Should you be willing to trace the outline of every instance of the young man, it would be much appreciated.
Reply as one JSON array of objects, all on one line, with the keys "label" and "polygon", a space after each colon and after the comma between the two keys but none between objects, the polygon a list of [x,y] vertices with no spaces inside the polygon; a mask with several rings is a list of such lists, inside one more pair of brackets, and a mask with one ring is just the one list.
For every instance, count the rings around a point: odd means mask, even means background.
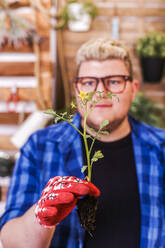
[{"label": "young man", "polygon": [[[87,118],[87,130],[89,134],[93,135],[90,128],[98,129],[101,122],[106,119],[110,122],[107,128],[109,135],[101,135],[101,140],[97,140],[94,149],[102,150],[104,157],[93,168],[93,176],[92,180],[93,184],[83,181],[84,176],[81,172],[82,166],[85,162],[85,154],[83,142],[77,132],[68,124],[64,122],[59,124],[50,126],[33,134],[21,150],[21,155],[15,166],[8,195],[6,210],[1,222],[2,229],[1,238],[4,247],[21,247],[27,248],[31,247],[40,248],[44,247],[71,248],[83,247],[88,248],[99,247],[124,248],[165,248],[165,198],[164,183],[165,143],[165,132],[137,121],[128,116],[129,107],[137,92],[139,83],[132,79],[132,69],[128,52],[118,43],[106,38],[100,38],[88,42],[79,49],[77,56],[78,75],[74,83],[75,94],[78,105],[78,112],[74,118],[74,124],[83,130],[84,111],[81,107],[79,95],[80,91],[88,92],[93,91],[101,91],[105,95]],[[81,229],[75,207],[78,197],[87,194],[100,196],[96,218],[96,228],[93,239]],[[105,96],[110,92],[114,93],[119,99],[109,99]],[[52,178],[46,188],[45,187],[50,178]]]}]

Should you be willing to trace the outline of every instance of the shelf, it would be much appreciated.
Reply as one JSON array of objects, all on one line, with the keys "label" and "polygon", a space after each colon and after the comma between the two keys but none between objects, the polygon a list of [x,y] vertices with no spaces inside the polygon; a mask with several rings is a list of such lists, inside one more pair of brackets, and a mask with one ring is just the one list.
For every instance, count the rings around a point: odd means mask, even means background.
[{"label": "shelf", "polygon": [[36,88],[38,84],[38,81],[36,77],[28,76],[20,76],[16,77],[15,75],[15,77],[11,76],[7,77],[9,76],[0,76],[0,87],[7,88],[11,88],[12,86],[16,86],[18,88]]},{"label": "shelf", "polygon": [[[37,110],[37,104],[35,102],[31,101],[19,101],[16,106],[15,108],[15,112],[18,113],[28,113],[33,112]],[[9,107],[6,101],[0,101],[0,113],[4,113],[8,112],[9,115],[11,113],[9,112],[8,111]]]},{"label": "shelf", "polygon": [[36,60],[36,55],[33,53],[13,53],[1,52],[0,55],[0,62],[24,62],[22,63],[31,62],[36,62],[37,58]]}]

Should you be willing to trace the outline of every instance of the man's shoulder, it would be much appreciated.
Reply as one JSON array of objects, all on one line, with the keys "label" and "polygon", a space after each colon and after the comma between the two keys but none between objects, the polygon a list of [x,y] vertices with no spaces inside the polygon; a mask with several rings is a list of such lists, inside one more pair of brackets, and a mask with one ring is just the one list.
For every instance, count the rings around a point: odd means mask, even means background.
[{"label": "man's shoulder", "polygon": [[[74,136],[76,131],[76,135],[77,133],[77,132],[68,122],[64,121],[60,122],[56,124],[53,124],[46,127],[35,132],[32,136],[32,138],[40,141],[41,142],[51,141],[55,142],[59,142],[63,140],[66,140],[66,142],[70,140],[72,136]],[[73,119],[73,126],[74,124],[77,128],[79,126],[80,120],[80,116],[77,114],[76,114]]]},{"label": "man's shoulder", "polygon": [[145,141],[149,143],[162,145],[164,144],[165,146],[165,130],[160,128],[158,128],[140,121],[135,119],[134,118],[129,116],[129,118],[133,132],[138,136],[140,137]]},{"label": "man's shoulder", "polygon": [[54,141],[59,139],[59,138],[64,132],[65,131],[67,130],[69,124],[66,122],[61,122],[57,124],[53,124],[49,126],[48,126],[37,131],[32,135],[36,136],[35,135],[41,140],[42,138],[44,141],[47,140],[54,140]]}]

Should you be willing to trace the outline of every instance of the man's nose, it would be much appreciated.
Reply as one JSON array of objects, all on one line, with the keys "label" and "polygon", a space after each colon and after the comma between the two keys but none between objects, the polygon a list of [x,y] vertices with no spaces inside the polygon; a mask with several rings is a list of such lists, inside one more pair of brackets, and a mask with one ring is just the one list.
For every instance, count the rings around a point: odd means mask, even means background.
[{"label": "man's nose", "polygon": [[97,86],[97,91],[99,91],[105,93],[108,91],[106,89],[105,86],[103,79],[100,78]]}]

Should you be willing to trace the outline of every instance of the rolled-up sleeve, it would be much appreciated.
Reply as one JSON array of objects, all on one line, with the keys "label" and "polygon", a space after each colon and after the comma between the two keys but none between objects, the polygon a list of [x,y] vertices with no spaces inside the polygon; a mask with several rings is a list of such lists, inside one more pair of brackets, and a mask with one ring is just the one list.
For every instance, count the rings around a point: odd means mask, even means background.
[{"label": "rolled-up sleeve", "polygon": [[37,135],[35,134],[30,137],[25,145],[21,148],[20,152],[20,156],[15,165],[10,181],[10,185],[8,191],[7,197],[6,208],[4,213],[2,217],[1,216],[0,229],[8,221],[14,218],[18,217],[22,215],[39,199],[40,195],[40,178],[39,180],[40,171],[39,173],[40,168],[37,162]]}]

